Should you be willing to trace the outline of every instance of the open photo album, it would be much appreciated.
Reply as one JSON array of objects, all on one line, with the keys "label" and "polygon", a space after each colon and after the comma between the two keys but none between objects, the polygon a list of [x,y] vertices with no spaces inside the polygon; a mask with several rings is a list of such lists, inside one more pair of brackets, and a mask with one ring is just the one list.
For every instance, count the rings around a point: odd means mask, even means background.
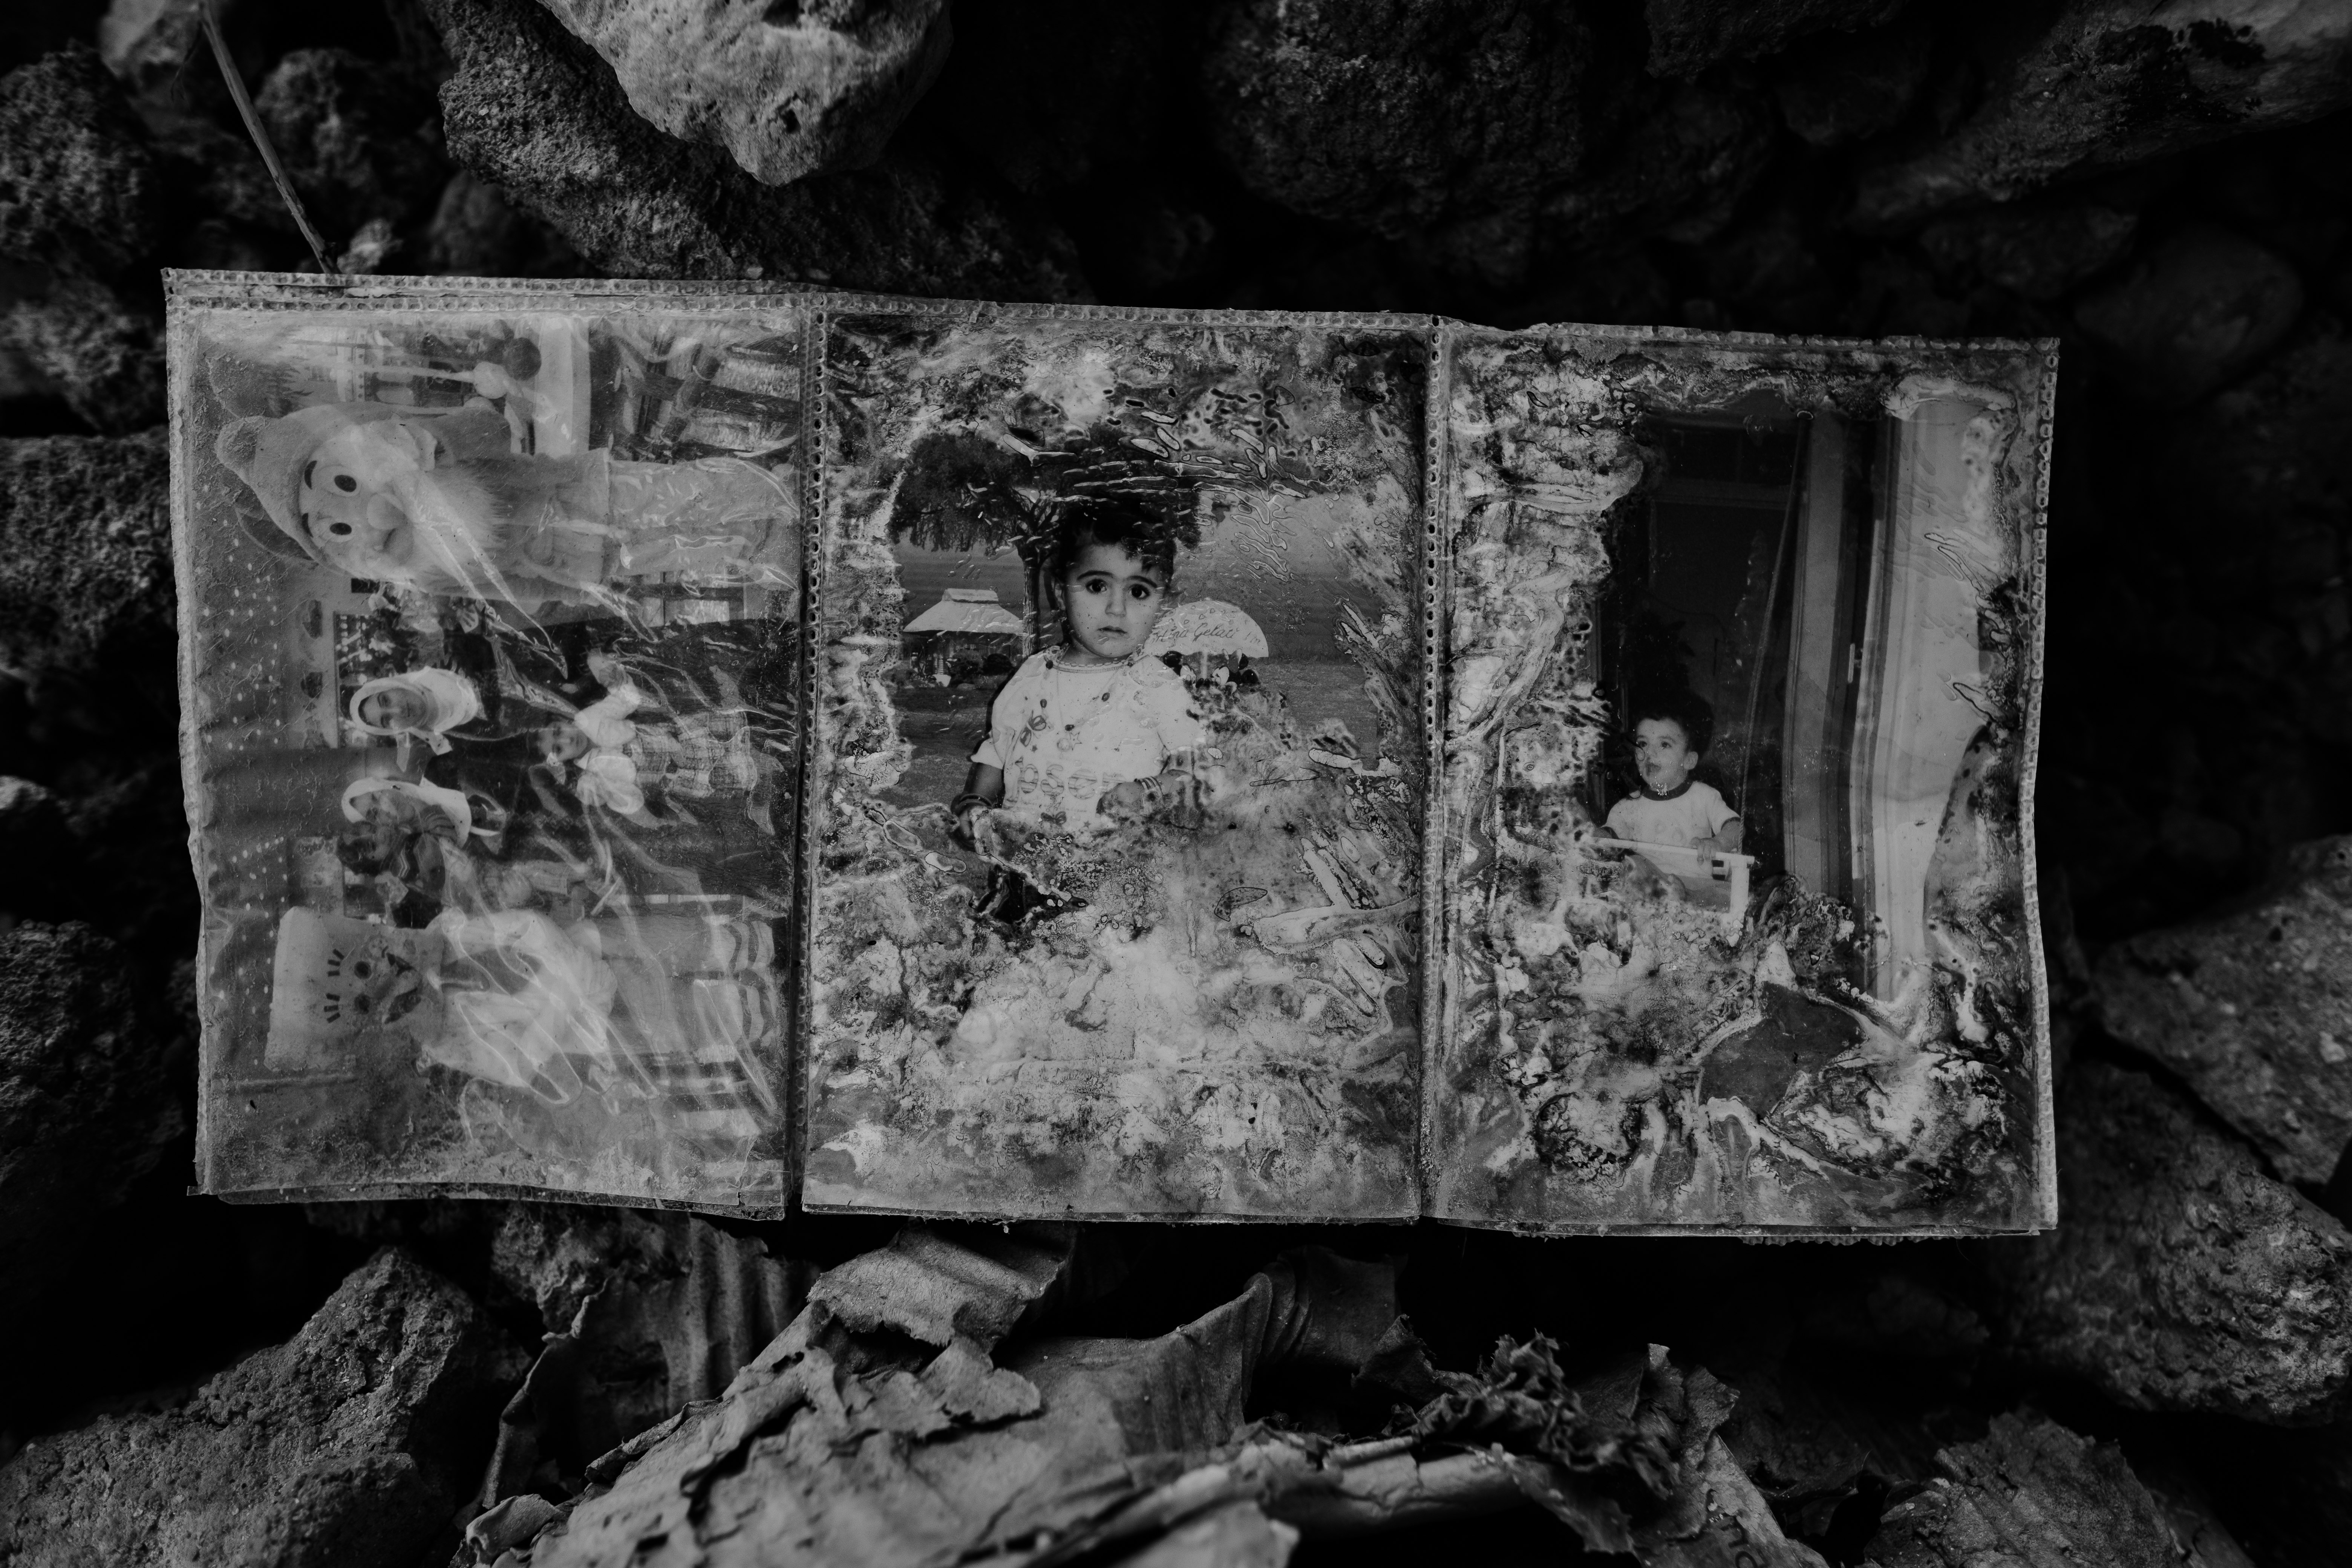
[{"label": "open photo album", "polygon": [[1567,324],[1507,332],[1423,316],[1173,311],[898,300],[759,285],[176,274],[168,280],[186,794],[202,892],[200,1186],[233,1199],[533,1194],[759,1215],[806,1209],[962,1216],[1446,1222],[1541,1231],[1885,1236],[2027,1232],[2054,1224],[2047,1005],[2033,887],[2032,801],[2054,343],[1829,341]]}]

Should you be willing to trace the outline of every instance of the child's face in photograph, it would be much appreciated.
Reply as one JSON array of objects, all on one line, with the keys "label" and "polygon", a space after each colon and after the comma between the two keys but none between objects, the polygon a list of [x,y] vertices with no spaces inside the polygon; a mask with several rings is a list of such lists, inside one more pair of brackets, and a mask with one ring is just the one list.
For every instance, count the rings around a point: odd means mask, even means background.
[{"label": "child's face in photograph", "polygon": [[1097,663],[1123,659],[1144,647],[1165,607],[1168,595],[1166,574],[1131,552],[1117,545],[1089,544],[1076,557],[1062,584],[1064,611],[1072,641]]},{"label": "child's face in photograph", "polygon": [[421,694],[404,688],[394,687],[372,694],[361,701],[360,710],[362,721],[380,729],[397,731],[424,727],[429,721],[428,704]]},{"label": "child's face in photograph", "polygon": [[1654,793],[1667,794],[1680,787],[1687,780],[1699,760],[1700,753],[1692,749],[1682,725],[1673,720],[1645,719],[1637,722],[1634,750],[1636,768],[1645,785]]},{"label": "child's face in photograph", "polygon": [[539,732],[539,742],[543,755],[552,763],[571,763],[586,754],[591,748],[588,737],[581,728],[570,721],[559,721],[543,727]]}]

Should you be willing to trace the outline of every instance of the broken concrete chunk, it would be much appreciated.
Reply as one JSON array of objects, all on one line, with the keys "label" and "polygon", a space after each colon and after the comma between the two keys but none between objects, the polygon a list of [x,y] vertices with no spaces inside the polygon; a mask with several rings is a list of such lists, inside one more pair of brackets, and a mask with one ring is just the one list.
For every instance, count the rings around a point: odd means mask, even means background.
[{"label": "broken concrete chunk", "polygon": [[2125,384],[2142,400],[2177,407],[2192,403],[2248,370],[2284,339],[2302,311],[2305,293],[2298,275],[2284,259],[2254,242],[2211,226],[2195,226],[2171,237],[2121,277],[2084,300],[2074,310],[2076,322],[2129,372]]},{"label": "broken concrete chunk", "polygon": [[290,1342],[257,1353],[202,1386],[184,1407],[162,1414],[103,1418],[89,1427],[35,1441],[0,1471],[0,1555],[26,1567],[104,1563],[122,1568],[266,1564],[278,1568],[409,1568],[449,1531],[451,1517],[471,1489],[499,1400],[521,1373],[520,1350],[457,1288],[395,1250],[385,1250],[352,1274]]},{"label": "broken concrete chunk", "polygon": [[[2184,1551],[2164,1507],[2139,1480],[2119,1449],[2086,1439],[2035,1413],[1997,1415],[1983,1441],[1947,1448],[1937,1458],[1944,1473],[1918,1494],[1888,1509],[1864,1558],[1877,1568],[1972,1568],[1990,1563],[2066,1563],[2072,1568],[2137,1568],[2184,1562]],[[2223,1568],[2226,1557],[2206,1557],[2207,1568]]]},{"label": "broken concrete chunk", "polygon": [[69,1235],[120,1201],[134,1181],[152,1167],[181,1130],[171,1037],[142,1016],[120,948],[84,926],[26,923],[0,932],[0,1331],[18,1326],[52,1288]]},{"label": "broken concrete chunk", "polygon": [[110,436],[127,435],[160,424],[165,416],[163,347],[160,322],[152,313],[128,305],[111,287],[88,278],[32,270],[32,284],[0,309],[0,343],[33,369],[89,428]]},{"label": "broken concrete chunk", "polygon": [[631,109],[610,67],[532,0],[421,0],[456,68],[440,90],[445,134],[453,158],[550,222],[580,254],[603,270],[618,276],[797,279],[837,288],[1015,300],[1080,299],[1087,293],[1071,246],[1056,228],[987,187],[952,180],[935,165],[893,152],[865,172],[814,176],[780,189],[761,184],[719,149],[686,142],[656,128]]},{"label": "broken concrete chunk", "polygon": [[1985,1257],[1996,1289],[1995,1322],[2014,1354],[2085,1381],[2133,1408],[2220,1412],[2263,1423],[2305,1424],[2336,1418],[2352,1406],[2352,1235],[2336,1219],[2263,1172],[2252,1152],[2150,1077],[2100,1062],[2078,1061],[2061,1099],[2058,1131],[2060,1229],[2040,1237],[1986,1244]]},{"label": "broken concrete chunk", "polygon": [[2330,839],[2297,847],[2284,879],[2234,912],[2120,942],[2101,955],[2093,994],[2105,1030],[2165,1064],[2210,1108],[2252,1141],[2282,1177],[2294,1182],[2325,1185],[2333,1176],[2352,1137],[2352,839]]},{"label": "broken concrete chunk", "polygon": [[2011,200],[2070,175],[2126,166],[2213,141],[2316,119],[2352,100],[2352,9],[2335,0],[2231,0],[2158,13],[2134,0],[2068,0],[2041,36],[1995,70],[1982,105],[1968,121],[1917,156],[1862,172],[1853,217],[1864,229],[1892,228],[1969,202]]},{"label": "broken concrete chunk", "polygon": [[1831,29],[1849,31],[1877,26],[1901,12],[1907,0],[1646,0],[1644,10],[1650,38],[1648,68],[1652,75],[1688,79],[1722,61],[1740,58],[1752,58],[1774,53],[1800,37]]},{"label": "broken concrete chunk", "polygon": [[1933,57],[1936,34],[1924,16],[1913,16],[1869,32],[1818,37],[1776,64],[1773,86],[1789,129],[1816,148],[1843,145],[1887,128],[1904,116],[1926,81]]},{"label": "broken concrete chunk", "polygon": [[1428,225],[1519,206],[1579,171],[1585,153],[1579,90],[1591,47],[1586,29],[1568,8],[1507,0],[1470,0],[1469,4],[1368,7],[1327,0],[1227,0],[1213,15],[1202,68],[1213,139],[1246,186],[1291,210],[1398,236]]},{"label": "broken concrete chunk", "polygon": [[427,86],[401,70],[338,47],[291,50],[279,60],[256,93],[256,107],[282,161],[311,216],[331,241],[341,241],[372,220],[385,219],[402,226],[428,215],[450,173],[440,142],[434,95]]},{"label": "broken concrete chunk", "polygon": [[868,165],[946,60],[951,37],[947,0],[821,0],[777,5],[765,0],[543,0],[550,11],[611,65],[633,110],[655,125],[681,139],[723,146],[742,168],[765,184],[782,184],[810,174]]},{"label": "broken concrete chunk", "polygon": [[117,643],[166,644],[173,632],[174,607],[168,506],[170,467],[161,429],[121,438],[53,437],[0,441],[0,664],[51,665],[89,658]]},{"label": "broken concrete chunk", "polygon": [[112,279],[145,259],[159,236],[162,188],[147,137],[121,88],[93,48],[78,44],[0,77],[0,255],[37,261],[67,273]]},{"label": "broken concrete chunk", "polygon": [[1918,242],[1942,274],[1979,277],[2034,301],[2051,301],[2123,257],[2137,226],[2137,215],[2095,205],[2013,210],[1998,209],[1937,220],[1922,230]]}]

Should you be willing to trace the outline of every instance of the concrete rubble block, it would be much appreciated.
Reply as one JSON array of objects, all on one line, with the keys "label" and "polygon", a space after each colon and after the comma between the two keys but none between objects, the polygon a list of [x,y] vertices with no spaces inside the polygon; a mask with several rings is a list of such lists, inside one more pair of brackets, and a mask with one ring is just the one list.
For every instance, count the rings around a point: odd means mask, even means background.
[{"label": "concrete rubble block", "polygon": [[61,437],[0,441],[0,663],[28,665],[72,662],[121,642],[167,640],[173,623],[173,578],[170,546],[168,454],[163,430],[119,438]]},{"label": "concrete rubble block", "polygon": [[445,185],[423,237],[423,265],[430,272],[479,277],[562,276],[580,270],[569,247],[541,222],[507,200],[503,192],[460,168]]},{"label": "concrete rubble block", "polygon": [[146,258],[157,237],[163,192],[145,133],[126,97],[94,49],[76,45],[0,77],[0,256],[40,262],[55,270],[105,279],[119,275]]},{"label": "concrete rubble block", "polygon": [[[0,931],[0,1327],[25,1321],[46,1297],[76,1230],[116,1204],[175,1141],[182,1129],[173,1037],[143,1016],[121,950],[85,926],[24,923]],[[30,785],[9,780],[15,809],[36,823],[60,815],[24,797]]]},{"label": "concrete rubble block", "polygon": [[2216,1521],[2180,1518],[2141,1481],[2120,1448],[2093,1441],[2031,1411],[1995,1416],[1984,1439],[1943,1449],[1937,1458],[1942,1474],[1887,1510],[1863,1559],[1874,1568],[1980,1568],[1994,1563],[2074,1568],[2148,1568],[2160,1563],[2197,1568],[2237,1568],[2246,1558]]},{"label": "concrete rubble block", "polygon": [[165,416],[165,366],[161,323],[152,312],[128,305],[110,286],[88,278],[43,272],[37,283],[0,307],[0,342],[37,373],[81,420],[101,434],[121,437],[160,424]]},{"label": "concrete rubble block", "polygon": [[166,183],[147,135],[124,93],[94,50],[77,44],[0,77],[0,258],[20,262],[0,284],[0,346],[40,377],[95,429],[119,435],[161,420],[163,411],[160,321],[147,302],[153,281],[140,270],[163,235]]},{"label": "concrete rubble block", "polygon": [[1587,31],[1567,8],[1514,0],[1404,0],[1380,5],[1348,5],[1339,0],[1227,0],[1211,15],[1202,70],[1214,142],[1249,189],[1292,210],[1398,237],[1425,225],[1520,206],[1580,171],[1585,152],[1579,96],[1591,47]]},{"label": "concrete rubble block", "polygon": [[1811,39],[1803,49],[1791,51],[1774,65],[1773,88],[1790,130],[1811,146],[1826,148],[1847,144],[1893,125],[1910,108],[1927,79],[1934,54],[1935,32],[1925,16],[1906,16],[1889,26],[1858,33],[1834,34]]},{"label": "concrete rubble block", "polygon": [[291,1341],[257,1353],[201,1386],[184,1405],[162,1413],[103,1418],[89,1426],[35,1441],[0,1471],[0,1556],[25,1568],[104,1563],[122,1568],[266,1564],[275,1568],[411,1568],[430,1549],[455,1545],[453,1522],[488,1446],[496,1403],[521,1374],[520,1348],[457,1288],[392,1248],[352,1273]]},{"label": "concrete rubble block", "polygon": [[1979,109],[1925,152],[1862,171],[1851,219],[1866,231],[1901,227],[1953,206],[1987,200],[2005,202],[2068,176],[2124,167],[2224,138],[2313,121],[2352,101],[2352,8],[2336,0],[2214,0],[2213,5],[2151,7],[2137,0],[2065,0],[2044,31],[1992,74]]},{"label": "concrete rubble block", "polygon": [[291,50],[276,64],[256,95],[256,108],[311,216],[330,240],[339,240],[372,219],[382,218],[402,226],[428,216],[448,177],[448,165],[438,146],[437,106],[431,89],[404,70],[339,47]]},{"label": "concrete rubble block", "polygon": [[1575,256],[1623,237],[1656,235],[1677,243],[1696,244],[1712,239],[1728,226],[1739,200],[1772,163],[1776,131],[1771,100],[1761,92],[1701,84],[1661,87],[1656,102],[1631,126],[1606,166],[1547,195],[1538,207],[1538,232],[1544,245]]},{"label": "concrete rubble block", "polygon": [[2335,1175],[2352,1136],[2352,837],[2298,846],[2285,877],[2241,908],[2191,924],[2136,936],[2106,949],[2095,971],[2094,996],[2108,1033],[2165,1064],[2206,1105],[2251,1140],[2281,1178],[2322,1186]]},{"label": "concrete rubble block", "polygon": [[1648,68],[1654,76],[1688,79],[1726,59],[1758,58],[1778,52],[1797,38],[1832,29],[1849,31],[1877,26],[1901,13],[1907,0],[1647,0],[1644,8],[1650,40]]},{"label": "concrete rubble block", "polygon": [[542,0],[553,16],[610,64],[631,107],[652,124],[682,140],[724,147],[740,167],[766,185],[782,184],[815,174],[863,167],[877,159],[891,133],[937,75],[949,52],[951,33],[946,0]]},{"label": "concrete rubble block", "polygon": [[593,265],[614,276],[794,279],[846,289],[1014,300],[1081,299],[1087,294],[1071,246],[1059,231],[992,188],[952,182],[931,163],[893,153],[865,172],[813,177],[779,189],[760,184],[719,149],[687,143],[656,129],[630,108],[610,67],[531,0],[421,0],[455,66],[441,89],[444,132],[453,158],[547,220]]},{"label": "concrete rubble block", "polygon": [[1996,1336],[2016,1358],[2083,1380],[2130,1408],[2217,1413],[2278,1426],[2339,1420],[2352,1406],[2352,1233],[2326,1212],[2263,1172],[2254,1153],[2182,1097],[2143,1073],[2088,1059],[2076,1064],[2062,1095],[2059,1121],[2060,1228],[2048,1235],[1985,1244]]},{"label": "concrete rubble block", "polygon": [[2039,303],[2054,300],[2084,280],[2111,266],[2126,253],[2137,226],[2137,215],[2094,205],[2010,210],[1999,208],[1937,220],[1921,231],[1919,243],[1941,273],[1978,277]]},{"label": "concrete rubble block", "polygon": [[[192,57],[205,48],[199,20],[203,0],[112,0],[97,24],[95,41],[100,55],[110,70],[133,92],[142,94],[169,88]],[[225,21],[236,7],[235,0],[216,0],[217,10]]]},{"label": "concrete rubble block", "polygon": [[2126,389],[2144,401],[2176,406],[2190,405],[2250,369],[2287,336],[2302,311],[2305,295],[2298,274],[2285,260],[2253,241],[2215,226],[2199,225],[2166,239],[2119,278],[2082,300],[2074,312],[2076,323],[2122,365]]}]

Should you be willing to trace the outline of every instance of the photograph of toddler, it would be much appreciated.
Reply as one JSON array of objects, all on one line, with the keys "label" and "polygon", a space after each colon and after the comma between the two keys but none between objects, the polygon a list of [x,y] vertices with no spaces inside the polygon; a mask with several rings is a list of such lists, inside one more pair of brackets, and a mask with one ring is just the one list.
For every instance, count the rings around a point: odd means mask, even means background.
[{"label": "photograph of toddler", "polygon": [[1064,508],[1048,565],[1048,578],[1063,623],[1064,641],[1028,657],[991,706],[989,731],[973,756],[964,790],[950,805],[962,837],[970,838],[976,812],[1000,805],[1033,812],[1079,834],[1108,829],[1171,795],[1199,788],[1192,766],[1209,734],[1181,678],[1145,648],[1173,593],[1175,542],[1170,531],[1139,502],[1087,498]]},{"label": "photograph of toddler", "polygon": [[1660,701],[1638,708],[1632,716],[1634,767],[1640,778],[1635,792],[1613,803],[1607,816],[1605,832],[1618,839],[1709,852],[1738,852],[1742,835],[1742,820],[1716,787],[1694,777],[1704,758],[1708,725],[1693,704]]}]

